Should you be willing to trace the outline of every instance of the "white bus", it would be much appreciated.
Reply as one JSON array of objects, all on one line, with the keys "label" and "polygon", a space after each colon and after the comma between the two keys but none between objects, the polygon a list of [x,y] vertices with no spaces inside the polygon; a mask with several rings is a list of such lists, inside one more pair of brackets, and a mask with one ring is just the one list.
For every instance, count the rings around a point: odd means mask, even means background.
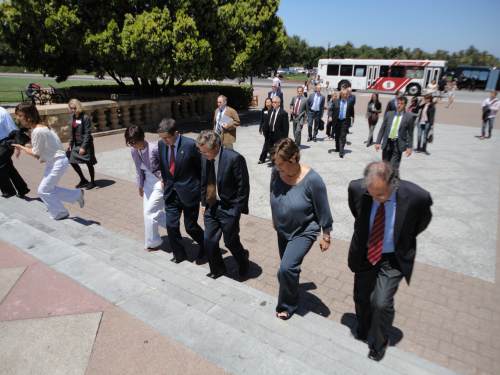
[{"label": "white bus", "polygon": [[353,90],[369,90],[378,92],[393,93],[397,91],[404,91],[411,95],[420,95],[432,80],[438,80],[446,65],[446,61],[442,60],[400,60],[378,59],[320,59],[318,65],[318,73],[323,84],[329,81],[329,87],[333,87],[339,89],[344,85],[351,86]]}]

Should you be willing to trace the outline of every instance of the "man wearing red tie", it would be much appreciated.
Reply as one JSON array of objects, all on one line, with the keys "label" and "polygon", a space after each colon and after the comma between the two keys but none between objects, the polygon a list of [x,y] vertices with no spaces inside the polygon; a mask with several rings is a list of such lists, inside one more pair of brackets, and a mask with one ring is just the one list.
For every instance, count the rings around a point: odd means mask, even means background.
[{"label": "man wearing red tie", "polygon": [[297,96],[293,97],[290,106],[291,120],[293,124],[293,133],[295,142],[300,148],[301,142],[301,137],[302,129],[306,119],[307,107],[307,99],[303,95],[304,88],[300,85],[297,89]]},{"label": "man wearing red tie", "polygon": [[154,161],[160,168],[164,189],[164,194],[167,232],[170,246],[174,255],[171,260],[175,263],[179,263],[187,259],[187,255],[182,243],[182,237],[180,231],[180,217],[183,212],[185,230],[200,247],[197,260],[201,260],[204,256],[204,231],[198,224],[199,206],[201,197],[200,192],[201,157],[193,140],[179,134],[174,119],[164,119],[159,123],[158,134],[160,139],[157,152],[152,155]]},{"label": "man wearing red tie", "polygon": [[370,348],[368,357],[379,362],[384,356],[389,343],[387,333],[394,319],[394,296],[403,277],[409,285],[416,253],[416,236],[425,230],[432,218],[431,208],[432,200],[429,193],[417,185],[407,181],[397,179],[390,164],[386,162],[372,162],[365,169],[363,179],[351,181],[348,191],[349,207],[355,219],[354,231],[349,250],[348,261],[349,267],[354,274],[354,298],[357,320],[357,339],[368,342]]}]

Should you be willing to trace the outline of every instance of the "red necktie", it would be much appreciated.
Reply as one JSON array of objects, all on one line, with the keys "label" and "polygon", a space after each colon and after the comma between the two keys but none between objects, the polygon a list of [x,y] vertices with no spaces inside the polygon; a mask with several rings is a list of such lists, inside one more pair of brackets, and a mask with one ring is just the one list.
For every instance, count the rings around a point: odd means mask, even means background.
[{"label": "red necktie", "polygon": [[379,262],[382,256],[383,243],[385,226],[385,211],[384,204],[380,204],[377,210],[372,228],[368,245],[368,253],[367,257],[369,262],[373,265]]},{"label": "red necktie", "polygon": [[294,110],[294,115],[297,115],[298,113],[300,102],[300,97],[297,97]]},{"label": "red necktie", "polygon": [[171,175],[174,175],[175,169],[175,152],[174,154],[175,145],[171,145],[170,148],[171,148],[170,157],[169,172],[170,170]]}]

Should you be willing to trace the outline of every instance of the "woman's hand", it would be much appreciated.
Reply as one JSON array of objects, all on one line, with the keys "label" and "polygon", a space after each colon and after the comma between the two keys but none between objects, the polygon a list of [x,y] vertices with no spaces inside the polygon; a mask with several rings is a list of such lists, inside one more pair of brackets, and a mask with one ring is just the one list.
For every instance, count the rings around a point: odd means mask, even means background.
[{"label": "woman's hand", "polygon": [[144,192],[143,188],[140,187],[138,188],[140,197],[143,197]]},{"label": "woman's hand", "polygon": [[322,252],[324,252],[328,250],[330,246],[330,240],[326,241],[323,237],[320,241],[320,248]]},{"label": "woman's hand", "polygon": [[86,154],[86,150],[85,149],[81,147],[79,150],[79,155],[83,156],[84,155]]}]

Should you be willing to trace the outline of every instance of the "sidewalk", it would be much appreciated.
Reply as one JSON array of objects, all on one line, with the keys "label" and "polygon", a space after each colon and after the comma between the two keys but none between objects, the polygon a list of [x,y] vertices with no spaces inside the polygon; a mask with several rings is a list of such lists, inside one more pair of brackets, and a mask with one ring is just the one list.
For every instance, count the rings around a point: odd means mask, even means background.
[{"label": "sidewalk", "polygon": [[[495,374],[500,367],[500,296],[498,290],[498,277],[490,282],[439,267],[417,262],[411,286],[402,283],[396,297],[396,319],[394,323],[393,338],[399,348],[461,373],[470,374]],[[354,308],[352,300],[353,276],[346,265],[348,241],[336,239],[330,252],[322,255],[316,245],[305,259],[301,277],[303,307],[347,326],[352,323]],[[100,188],[86,192],[86,205],[84,209],[70,206],[71,214],[99,224],[124,236],[142,241],[142,203],[134,183],[120,178],[98,173],[97,177]],[[248,280],[246,284],[273,295],[277,295],[276,272],[278,268],[278,254],[275,235],[270,220],[253,216],[242,216],[242,242],[250,251],[251,260],[260,268],[258,277]],[[15,163],[33,191],[29,197],[35,197],[34,192],[42,174],[41,166],[33,159],[24,156]],[[94,140],[99,153],[118,152],[123,148],[123,135],[114,135]],[[239,144],[243,150],[245,143],[255,142],[251,137],[255,129],[246,133],[244,127],[239,133]],[[76,174],[69,169],[62,181],[62,185],[71,186],[77,184]],[[112,160],[123,164],[114,164],[111,169],[126,170],[131,161],[121,156]],[[104,323],[107,312],[105,307],[95,307],[84,312],[102,313]],[[30,263],[7,264],[7,268],[27,267]],[[498,237],[496,237],[496,274],[498,274]],[[106,169],[104,153],[97,170]],[[347,161],[355,164],[356,171],[359,167],[360,161]],[[247,155],[247,163],[253,164],[254,160]],[[254,182],[263,176],[253,174]],[[494,220],[498,231],[498,216]],[[72,314],[83,312],[74,310]],[[476,243],[482,244],[479,237]],[[450,243],[452,253],[454,244]],[[95,345],[99,343],[99,334]],[[253,271],[258,271],[255,265]]]}]

